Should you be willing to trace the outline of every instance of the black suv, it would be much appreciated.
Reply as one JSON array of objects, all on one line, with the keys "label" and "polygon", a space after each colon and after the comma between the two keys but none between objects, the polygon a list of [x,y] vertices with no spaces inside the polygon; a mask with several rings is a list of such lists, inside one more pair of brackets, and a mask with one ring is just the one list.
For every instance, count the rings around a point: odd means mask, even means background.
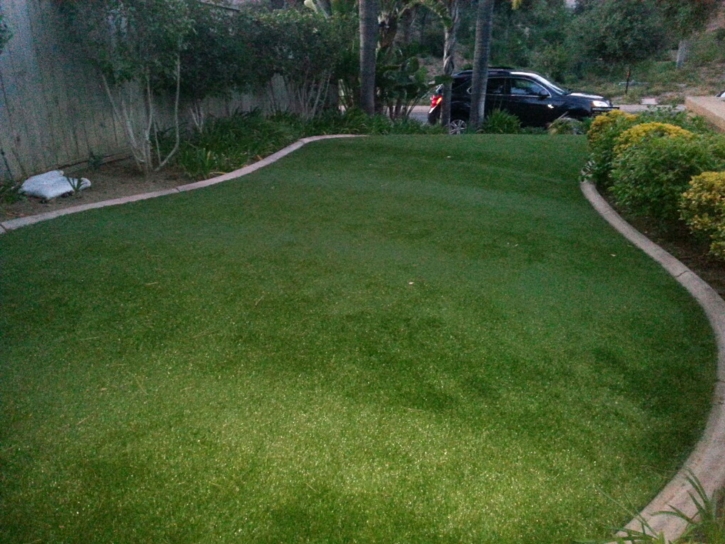
[{"label": "black suv", "polygon": [[[542,127],[561,117],[580,119],[615,109],[612,103],[602,96],[572,92],[562,88],[536,73],[497,68],[489,69],[485,105],[485,116],[496,110],[502,110],[515,115],[520,119],[523,126]],[[464,130],[470,114],[471,100],[472,71],[468,70],[457,73],[453,77],[450,132],[457,133]],[[438,123],[442,106],[442,86],[440,86],[432,97],[428,120],[430,124]]]}]

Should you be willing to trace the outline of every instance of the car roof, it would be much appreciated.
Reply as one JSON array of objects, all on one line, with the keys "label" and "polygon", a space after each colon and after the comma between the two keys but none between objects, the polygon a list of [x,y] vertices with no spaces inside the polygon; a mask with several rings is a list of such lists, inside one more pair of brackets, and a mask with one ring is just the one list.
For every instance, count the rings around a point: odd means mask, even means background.
[{"label": "car roof", "polygon": [[[489,76],[494,75],[517,75],[533,77],[541,77],[540,75],[532,72],[520,71],[515,70],[509,67],[489,67],[488,72]],[[459,79],[464,79],[472,76],[474,70],[465,70],[457,73],[453,75],[454,78]]]}]

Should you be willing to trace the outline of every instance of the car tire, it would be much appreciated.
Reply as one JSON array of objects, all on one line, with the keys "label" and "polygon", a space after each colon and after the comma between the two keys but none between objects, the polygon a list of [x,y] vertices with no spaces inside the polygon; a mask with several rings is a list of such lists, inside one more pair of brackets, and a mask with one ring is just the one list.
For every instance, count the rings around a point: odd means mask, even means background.
[{"label": "car tire", "polygon": [[462,134],[466,131],[467,127],[467,121],[459,118],[455,118],[450,121],[448,125],[448,133],[451,135],[458,135]]}]

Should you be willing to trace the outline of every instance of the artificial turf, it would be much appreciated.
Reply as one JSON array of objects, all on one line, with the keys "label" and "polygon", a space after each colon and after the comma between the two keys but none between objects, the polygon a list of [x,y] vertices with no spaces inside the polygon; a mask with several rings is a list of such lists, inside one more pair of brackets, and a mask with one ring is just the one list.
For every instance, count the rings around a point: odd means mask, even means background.
[{"label": "artificial turf", "polygon": [[379,137],[314,143],[251,176],[199,191],[69,216],[0,236],[0,541],[5,542],[203,542],[558,543],[607,534],[609,527],[629,521],[631,509],[643,506],[676,470],[702,431],[714,383],[715,343],[701,310],[671,278],[607,227],[582,198],[576,181],[585,156],[585,141],[576,137],[512,136]]}]

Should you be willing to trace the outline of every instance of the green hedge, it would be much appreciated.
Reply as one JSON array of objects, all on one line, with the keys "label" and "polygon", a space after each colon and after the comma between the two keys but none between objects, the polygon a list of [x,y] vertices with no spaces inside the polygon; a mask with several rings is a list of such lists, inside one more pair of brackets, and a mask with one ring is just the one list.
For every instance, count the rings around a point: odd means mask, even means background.
[{"label": "green hedge", "polygon": [[716,257],[725,260],[725,172],[707,172],[693,178],[688,185],[688,190],[682,194],[680,203],[681,211],[681,216],[694,234],[707,238],[710,243],[710,253]]},{"label": "green hedge", "polygon": [[685,221],[692,233],[710,242],[710,253],[717,258],[725,259],[725,137],[710,130],[701,118],[692,117],[683,112],[654,111],[636,115],[615,111],[595,118],[587,134],[590,151],[589,163],[583,174],[612,196],[617,205],[631,213],[656,220],[665,231]]}]

